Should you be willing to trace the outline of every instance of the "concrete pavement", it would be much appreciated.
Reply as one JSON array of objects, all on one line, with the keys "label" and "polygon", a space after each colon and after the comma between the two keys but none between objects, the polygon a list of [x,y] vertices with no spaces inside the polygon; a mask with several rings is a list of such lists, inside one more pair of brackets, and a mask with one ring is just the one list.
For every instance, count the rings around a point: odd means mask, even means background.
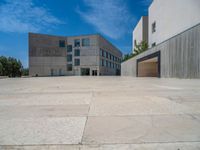
[{"label": "concrete pavement", "polygon": [[0,79],[0,149],[25,149],[29,150],[48,149],[52,150],[56,149],[79,150],[148,150],[200,150],[200,80],[167,79],[147,78],[117,77],[57,77],[51,78],[45,77],[41,78],[26,78],[4,79]]}]

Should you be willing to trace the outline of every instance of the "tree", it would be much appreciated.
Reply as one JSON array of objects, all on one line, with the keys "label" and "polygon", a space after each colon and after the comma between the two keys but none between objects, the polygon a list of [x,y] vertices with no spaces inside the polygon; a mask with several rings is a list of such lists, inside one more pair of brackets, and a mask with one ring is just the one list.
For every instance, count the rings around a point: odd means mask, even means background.
[{"label": "tree", "polygon": [[137,44],[137,42],[135,42],[135,46],[134,50],[137,55],[147,50],[148,49],[148,45],[146,41],[142,41],[141,43]]},{"label": "tree", "polygon": [[143,41],[141,43],[137,44],[136,40],[135,43],[134,53],[130,53],[129,55],[129,53],[124,55],[123,60],[123,62],[138,55],[143,52],[147,50],[148,49],[148,45],[147,42]]},{"label": "tree", "polygon": [[1,62],[0,63],[0,76],[4,75],[3,74],[3,66]]},{"label": "tree", "polygon": [[22,73],[23,65],[22,67],[21,61],[11,57],[5,58],[7,57],[1,56],[0,58],[0,62],[2,66],[1,65],[0,74],[3,76],[16,77],[20,77]]}]

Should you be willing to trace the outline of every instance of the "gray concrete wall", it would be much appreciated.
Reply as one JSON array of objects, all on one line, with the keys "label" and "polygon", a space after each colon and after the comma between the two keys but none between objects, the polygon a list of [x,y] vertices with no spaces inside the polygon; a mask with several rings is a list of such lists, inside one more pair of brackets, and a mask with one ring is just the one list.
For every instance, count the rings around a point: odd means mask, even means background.
[{"label": "gray concrete wall", "polygon": [[[66,75],[66,49],[64,48],[60,48],[59,45],[59,40],[68,40],[64,37],[54,36],[40,34],[36,34],[30,33],[29,36],[29,75],[32,76],[37,76],[35,75],[42,76],[51,76],[51,69],[55,70],[54,71],[53,75],[57,76],[58,75]],[[59,74],[59,70],[61,70],[61,74]]]},{"label": "gray concrete wall", "polygon": [[148,44],[148,16],[142,16],[135,28],[134,28],[133,32],[132,36],[133,34],[132,43],[132,50],[134,50],[135,46],[135,39],[138,45],[140,43],[143,41],[146,41]]},{"label": "gray concrete wall", "polygon": [[[99,52],[100,54],[100,49],[102,49],[108,52],[114,56],[118,58],[122,59],[122,55],[121,51],[108,41],[104,38],[101,36],[97,37],[99,38]],[[104,66],[103,65],[102,67],[100,63],[100,71],[101,75],[116,75],[117,69],[117,68],[108,67]],[[106,61],[111,62],[115,64],[119,65],[119,68],[118,68],[121,73],[121,62],[117,61],[110,60],[109,58],[104,57],[100,56],[100,55],[99,53],[100,58],[99,56],[99,63],[101,59],[102,60],[108,60]]]},{"label": "gray concrete wall", "polygon": [[[149,8],[149,43],[150,47],[155,41],[158,44],[174,36],[191,27],[199,23],[200,23],[200,0],[154,0],[150,7]],[[156,22],[156,32],[152,33],[151,27],[154,22]]]},{"label": "gray concrete wall", "polygon": [[121,68],[122,66],[121,74],[124,76],[136,76],[136,69],[137,69],[136,65],[137,59],[147,56],[155,52],[160,51],[161,53],[161,77],[173,78],[200,78],[200,24],[196,26],[187,30],[176,36],[160,44],[153,48],[148,50],[137,56],[127,61],[122,63]]}]

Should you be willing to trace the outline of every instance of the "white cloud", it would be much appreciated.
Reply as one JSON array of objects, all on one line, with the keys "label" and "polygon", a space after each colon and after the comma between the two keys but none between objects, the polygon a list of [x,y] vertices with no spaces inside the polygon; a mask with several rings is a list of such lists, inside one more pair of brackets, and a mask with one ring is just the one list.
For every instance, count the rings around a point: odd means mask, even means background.
[{"label": "white cloud", "polygon": [[51,14],[47,8],[35,6],[32,0],[5,0],[0,6],[0,31],[3,32],[17,32],[21,33],[32,32],[37,32],[43,29],[50,28],[57,24],[61,24],[61,21],[57,18],[52,15]]},{"label": "white cloud", "polygon": [[86,12],[78,10],[78,12],[84,19],[86,21],[94,26],[100,32],[114,39],[117,39],[121,37],[131,29],[134,19],[134,17],[129,13],[128,8],[124,2],[123,0],[84,0],[85,5],[90,9]]}]

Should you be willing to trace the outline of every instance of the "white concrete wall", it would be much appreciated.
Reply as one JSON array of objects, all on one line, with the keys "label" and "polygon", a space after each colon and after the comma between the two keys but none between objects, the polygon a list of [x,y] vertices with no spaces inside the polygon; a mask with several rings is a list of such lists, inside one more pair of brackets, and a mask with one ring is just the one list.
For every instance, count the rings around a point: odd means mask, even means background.
[{"label": "white concrete wall", "polygon": [[143,20],[142,16],[138,23],[136,27],[134,28],[133,33],[133,34],[132,49],[134,53],[135,41],[136,39],[137,43],[138,43],[142,42],[143,38]]},{"label": "white concrete wall", "polygon": [[[200,0],[154,0],[154,1],[149,8],[149,43],[150,47],[155,41],[157,45],[158,44],[168,39],[197,24],[200,23]],[[156,22],[156,32],[152,34],[152,24],[155,20]]]}]

